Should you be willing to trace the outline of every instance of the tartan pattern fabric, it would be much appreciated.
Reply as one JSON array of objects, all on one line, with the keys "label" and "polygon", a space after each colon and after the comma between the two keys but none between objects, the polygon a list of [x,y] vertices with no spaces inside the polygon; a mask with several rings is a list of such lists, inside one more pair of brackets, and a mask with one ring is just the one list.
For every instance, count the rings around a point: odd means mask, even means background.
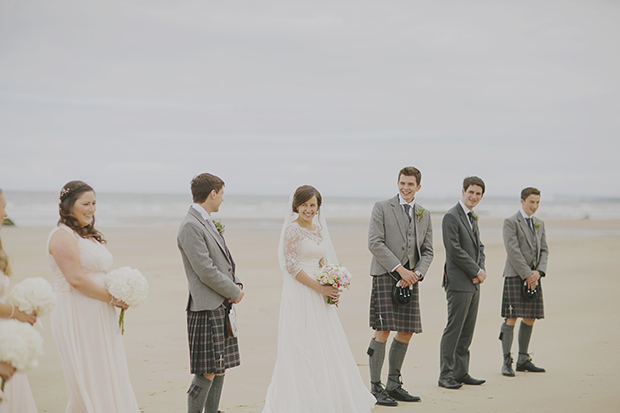
[{"label": "tartan pattern fabric", "polygon": [[380,331],[392,331],[414,333],[421,333],[422,331],[419,302],[419,290],[418,283],[413,284],[412,299],[409,305],[404,306],[400,306],[393,304],[391,296],[391,290],[397,281],[389,274],[383,274],[385,275],[373,276],[373,281],[370,302],[370,306],[369,323],[371,328]]},{"label": "tartan pattern fabric", "polygon": [[538,287],[539,291],[538,296],[531,300],[523,298],[521,291],[523,283],[523,280],[519,277],[504,277],[504,283],[502,305],[501,316],[505,318],[527,318],[540,319],[544,318],[544,308],[542,282],[540,278]]},{"label": "tartan pattern fabric", "polygon": [[227,337],[226,330],[227,307],[223,304],[214,310],[197,311],[187,311],[187,321],[190,356],[190,370],[192,374],[204,375],[209,373],[222,374],[227,369],[240,365],[240,357],[237,338]]}]

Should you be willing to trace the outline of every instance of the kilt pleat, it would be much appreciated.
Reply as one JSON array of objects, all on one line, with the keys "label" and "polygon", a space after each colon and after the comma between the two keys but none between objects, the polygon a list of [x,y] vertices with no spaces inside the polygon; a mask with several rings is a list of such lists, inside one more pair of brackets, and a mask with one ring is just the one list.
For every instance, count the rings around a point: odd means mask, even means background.
[{"label": "kilt pleat", "polygon": [[214,310],[196,311],[187,311],[188,338],[190,354],[190,370],[192,374],[204,375],[210,373],[222,374],[227,369],[240,365],[240,357],[237,338],[227,336],[225,332],[227,311],[227,306],[223,305]]},{"label": "kilt pleat", "polygon": [[380,331],[392,331],[414,333],[421,333],[422,331],[419,303],[419,290],[418,283],[413,284],[412,297],[410,304],[404,306],[396,305],[392,302],[391,291],[397,281],[389,274],[383,274],[385,275],[373,276],[372,288],[370,302],[369,323],[371,328]]},{"label": "kilt pleat", "polygon": [[532,299],[524,299],[521,292],[523,281],[520,277],[504,277],[504,283],[502,305],[501,316],[504,318],[527,318],[540,319],[544,318],[544,309],[543,292],[541,279],[538,286],[539,292],[538,296]]}]

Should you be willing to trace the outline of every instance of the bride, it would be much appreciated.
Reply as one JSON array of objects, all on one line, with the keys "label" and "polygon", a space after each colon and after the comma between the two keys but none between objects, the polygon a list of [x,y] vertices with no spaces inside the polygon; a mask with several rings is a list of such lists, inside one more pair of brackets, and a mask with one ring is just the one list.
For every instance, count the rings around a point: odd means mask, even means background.
[{"label": "bride", "polygon": [[319,212],[322,196],[313,186],[304,185],[295,191],[281,234],[278,252],[280,266],[284,276],[278,335],[278,352],[271,383],[268,389],[263,413],[351,413],[370,412],[374,407],[376,400],[364,385],[337,314],[335,305],[326,304],[328,296],[338,303],[340,291],[332,286],[321,286],[315,278],[321,267],[327,264],[338,264],[325,221]]}]

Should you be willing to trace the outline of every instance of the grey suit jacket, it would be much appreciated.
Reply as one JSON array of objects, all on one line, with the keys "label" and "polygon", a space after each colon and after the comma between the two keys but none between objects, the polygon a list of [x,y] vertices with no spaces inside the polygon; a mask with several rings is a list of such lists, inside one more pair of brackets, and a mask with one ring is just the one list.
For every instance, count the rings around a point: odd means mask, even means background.
[{"label": "grey suit jacket", "polygon": [[180,226],[177,238],[177,244],[181,253],[189,288],[189,296],[186,310],[199,311],[216,309],[227,300],[236,300],[240,293],[240,287],[236,284],[240,282],[235,273],[235,264],[229,252],[221,235],[206,222],[198,211],[190,207],[189,211]]},{"label": "grey suit jacket", "polygon": [[[399,199],[397,195],[393,198],[375,203],[370,220],[368,240],[368,247],[373,256],[371,263],[370,274],[374,276],[385,274],[392,271],[396,266],[406,264],[410,259],[408,252],[405,247],[407,243],[407,231],[410,225],[403,208],[399,203]],[[415,227],[417,241],[416,246],[418,258],[417,262],[409,262],[411,269],[420,271],[425,276],[433,258],[432,229],[430,211],[425,210],[416,203],[416,210],[412,222]],[[417,221],[417,215],[419,210],[424,210],[424,214]]]},{"label": "grey suit jacket", "polygon": [[535,223],[541,223],[535,230],[536,236],[532,232],[520,211],[514,215],[504,220],[503,227],[503,239],[507,254],[507,257],[504,269],[504,277],[514,277],[518,276],[524,279],[531,274],[532,270],[538,270],[546,273],[548,254],[548,249],[546,241],[546,234],[544,222],[536,218],[533,218]]},{"label": "grey suit jacket", "polygon": [[447,291],[459,291],[472,292],[479,288],[479,284],[473,284],[472,279],[476,277],[480,269],[485,269],[485,262],[484,247],[479,238],[479,229],[476,237],[469,225],[469,219],[458,202],[457,205],[448,210],[442,221],[442,227],[443,241],[446,252],[446,261],[444,267],[444,276],[443,285]]}]

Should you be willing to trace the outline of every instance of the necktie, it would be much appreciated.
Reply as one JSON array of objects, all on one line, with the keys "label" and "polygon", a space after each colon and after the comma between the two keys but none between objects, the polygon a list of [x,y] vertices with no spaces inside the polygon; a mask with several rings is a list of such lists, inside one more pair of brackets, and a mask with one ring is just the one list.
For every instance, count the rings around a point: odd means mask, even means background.
[{"label": "necktie", "polygon": [[404,209],[408,219],[410,223],[412,219],[410,212],[411,208],[412,208],[411,205],[407,204],[403,204]]},{"label": "necktie", "polygon": [[532,219],[533,218],[530,217],[526,218],[526,221],[528,225],[528,226],[532,232],[533,233],[535,233],[534,227],[533,226]]},{"label": "necktie", "polygon": [[466,215],[468,215],[472,228],[473,233],[476,234],[476,230],[475,219],[472,211],[471,211]]}]

